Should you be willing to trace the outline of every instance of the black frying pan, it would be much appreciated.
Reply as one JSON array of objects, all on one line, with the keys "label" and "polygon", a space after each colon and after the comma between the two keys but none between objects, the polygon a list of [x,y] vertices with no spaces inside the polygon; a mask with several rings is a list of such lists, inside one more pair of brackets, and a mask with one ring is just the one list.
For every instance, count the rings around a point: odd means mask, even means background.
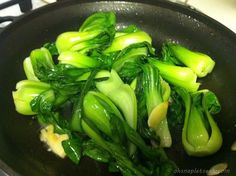
[{"label": "black frying pan", "polygon": [[[0,159],[1,157],[0,167],[10,175],[14,175],[35,176],[73,176],[77,175],[90,176],[101,176],[112,175],[107,172],[106,166],[99,164],[88,159],[83,159],[78,167],[68,160],[64,160],[57,158],[54,154],[47,152],[45,147],[39,140],[39,128],[36,122],[29,117],[21,116],[15,112],[12,99],[11,92],[15,87],[17,81],[24,79],[22,64],[23,59],[28,56],[30,51],[41,46],[46,42],[50,41],[54,41],[57,35],[65,31],[72,30],[76,30],[85,18],[94,12],[99,11],[115,11],[117,15],[118,25],[121,26],[131,24],[135,24],[152,35],[155,48],[160,48],[161,43],[167,39],[171,39],[177,41],[193,50],[198,50],[208,54],[216,60],[216,66],[214,72],[209,76],[203,80],[202,88],[207,87],[217,94],[222,104],[222,112],[215,118],[222,130],[224,141],[222,149],[216,154],[210,157],[204,158],[190,158],[184,152],[181,146],[181,137],[175,134],[182,132],[179,130],[173,134],[173,145],[172,149],[168,151],[169,156],[174,160],[181,169],[187,169],[195,173],[192,175],[205,175],[206,169],[219,162],[226,162],[229,166],[227,171],[223,175],[236,175],[236,152],[230,151],[230,146],[236,138],[236,35],[228,29],[211,19],[202,14],[191,9],[167,2],[154,0],[150,1],[141,0],[121,2],[115,1],[66,1],[51,5],[34,11],[24,16],[12,24],[0,34]],[[184,175],[191,175],[186,173]]]}]

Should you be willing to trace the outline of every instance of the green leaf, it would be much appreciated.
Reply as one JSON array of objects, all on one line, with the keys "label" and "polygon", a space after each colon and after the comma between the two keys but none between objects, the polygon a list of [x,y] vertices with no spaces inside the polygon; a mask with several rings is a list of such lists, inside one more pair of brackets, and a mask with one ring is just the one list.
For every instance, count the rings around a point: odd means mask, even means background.
[{"label": "green leaf", "polygon": [[140,30],[136,25],[132,24],[130,25],[129,25],[118,32],[128,33],[131,33],[136,32]]},{"label": "green leaf", "polygon": [[66,51],[62,53],[61,53],[58,58],[60,64],[68,64],[74,66],[78,68],[91,68],[96,67],[100,65],[98,61],[86,55],[82,54],[78,52],[72,51]]},{"label": "green leaf", "polygon": [[154,58],[149,58],[149,63],[150,63],[159,69],[161,75],[163,79],[167,81],[169,83],[175,86],[182,87],[186,89],[190,92],[194,92],[197,91],[200,85],[201,84],[197,82],[197,76],[191,69],[187,67],[177,66],[167,63],[166,63]]},{"label": "green leaf", "polygon": [[45,113],[51,112],[55,101],[55,95],[53,90],[52,89],[48,89],[50,90],[47,90],[41,93],[33,99],[30,103],[31,107],[34,112],[46,114]]},{"label": "green leaf", "polygon": [[112,155],[116,161],[116,167],[120,170],[123,175],[127,175],[144,176],[144,175],[134,164],[129,158],[126,152],[123,148],[118,145],[108,142],[106,142],[107,147],[108,145],[109,151]]},{"label": "green leaf", "polygon": [[154,55],[154,50],[148,42],[140,42],[142,43],[137,43],[131,44],[125,48],[120,51],[116,57],[113,64],[113,69],[119,72],[119,71],[126,63],[127,62],[137,62],[137,60],[139,60],[145,57],[145,56]]},{"label": "green leaf", "polygon": [[110,161],[111,157],[109,153],[105,150],[99,146],[92,140],[89,140],[83,143],[83,155],[93,159],[97,161],[106,163]]},{"label": "green leaf", "polygon": [[115,38],[112,42],[111,45],[103,52],[108,53],[118,51],[119,51],[127,47],[132,44],[144,42],[151,44],[152,41],[150,36],[145,32],[141,31],[139,31],[132,33],[128,33]]},{"label": "green leaf", "polygon": [[42,46],[47,49],[48,49],[48,50],[52,56],[56,56],[59,55],[58,51],[56,47],[56,45],[53,41],[52,43],[46,43]]},{"label": "green leaf", "polygon": [[77,137],[78,138],[76,138],[65,140],[62,142],[62,145],[66,154],[74,163],[79,164],[81,157],[81,152],[82,154],[81,149],[82,143],[81,139]]},{"label": "green leaf", "polygon": [[215,114],[219,113],[221,110],[221,106],[219,101],[216,95],[214,95],[216,94],[210,91],[208,91],[204,94],[203,101],[203,105],[205,109],[209,111],[209,113],[214,115]]},{"label": "green leaf", "polygon": [[165,62],[173,65],[183,66],[183,64],[177,59],[175,57],[171,51],[171,50],[168,45],[168,43],[164,43],[162,46],[161,51],[161,57],[160,59]]},{"label": "green leaf", "polygon": [[175,164],[171,161],[166,161],[168,162],[163,162],[160,167],[160,174],[159,172],[160,176],[172,176],[176,175],[174,173],[176,169],[176,168]]},{"label": "green leaf", "polygon": [[91,70],[87,68],[79,69],[73,66],[64,64],[57,64],[54,69],[48,72],[47,76],[44,77],[44,81],[49,83],[54,90],[55,91],[62,95],[67,96],[73,95],[79,93],[84,84],[84,82],[79,80],[80,76],[90,71]]},{"label": "green leaf", "polygon": [[162,87],[160,83],[160,79],[159,71],[154,67],[150,64],[146,64],[142,66],[143,72],[143,83],[144,91],[146,99],[146,103],[148,114],[150,114],[155,107],[159,104],[163,102],[162,91]]},{"label": "green leaf", "polygon": [[171,128],[178,126],[183,126],[184,122],[184,114],[185,109],[183,101],[181,97],[175,90],[175,88],[172,88],[171,91],[170,106],[169,106],[167,115],[168,119],[168,124],[169,124]]},{"label": "green leaf", "polygon": [[83,103],[84,97],[87,93],[91,87],[94,82],[93,81],[93,80],[97,73],[97,70],[93,70],[90,75],[82,89],[80,95],[79,99],[75,102],[72,113],[71,126],[72,130],[76,131],[80,131],[81,133],[82,129],[81,124],[81,120],[83,112]]},{"label": "green leaf", "polygon": [[85,95],[83,103],[83,108],[85,116],[93,122],[97,127],[100,130],[104,133],[109,136],[113,136],[112,135],[110,124],[110,116],[107,112],[106,108],[98,101],[98,97],[104,101],[110,101],[109,99],[102,94],[97,92],[90,91]]},{"label": "green leaf", "polygon": [[39,48],[41,49],[36,49],[30,52],[30,58],[34,73],[39,80],[44,80],[45,77],[47,77],[49,71],[53,69],[54,67],[54,63],[52,59],[52,57],[49,51],[45,48]]},{"label": "green leaf", "polygon": [[31,106],[30,104],[32,100],[43,92],[48,90],[52,88],[50,86],[49,84],[37,81],[29,80],[21,80],[23,81],[19,81],[16,85],[16,91],[13,91],[12,94],[16,110],[18,113],[26,115],[32,115],[36,114],[36,111],[32,110]]},{"label": "green leaf", "polygon": [[84,21],[79,30],[80,32],[93,31],[104,31],[104,30],[108,32],[113,31],[115,28],[116,21],[116,17],[114,13],[112,12],[98,12],[91,15]]},{"label": "green leaf", "polygon": [[30,57],[28,57],[24,59],[23,64],[24,71],[26,76],[28,80],[39,81],[39,80],[35,74],[33,68]]},{"label": "green leaf", "polygon": [[110,98],[113,102],[121,111],[124,115],[125,118],[127,122],[132,128],[136,129],[137,127],[137,102],[136,97],[134,91],[128,84],[124,84],[119,76],[115,70],[112,70],[109,79],[105,81],[97,82],[96,85],[97,89],[104,94]]},{"label": "green leaf", "polygon": [[[214,120],[212,116],[215,112],[218,112],[220,106],[215,94],[208,90],[202,90],[195,92],[190,95],[186,90],[178,88],[177,91],[182,98],[185,104],[185,117],[184,126],[182,132],[182,141],[184,148],[188,155],[192,156],[201,157],[211,155],[217,152],[221,148],[222,144],[222,135],[219,128],[217,124]],[[214,110],[211,115],[210,110]],[[216,108],[213,106],[216,105]]]},{"label": "green leaf", "polygon": [[125,145],[123,146],[127,145],[127,140],[125,134],[125,133],[121,120],[115,117],[114,118],[114,114],[111,114],[110,122],[112,135],[112,138],[115,144],[116,143],[118,145]]},{"label": "green leaf", "polygon": [[209,135],[205,125],[202,119],[203,118],[204,118],[202,113],[196,106],[192,105],[189,117],[187,131],[187,139],[189,143],[193,146],[197,148],[197,147],[202,146],[206,146],[209,139]]},{"label": "green leaf", "polygon": [[153,160],[160,158],[160,160],[166,160],[167,158],[167,157],[163,149],[158,147],[159,148],[152,148],[147,146],[145,142],[142,138],[135,130],[131,128],[125,123],[123,123],[123,126],[128,139],[134,144],[138,147],[145,156],[150,159],[155,159]]}]

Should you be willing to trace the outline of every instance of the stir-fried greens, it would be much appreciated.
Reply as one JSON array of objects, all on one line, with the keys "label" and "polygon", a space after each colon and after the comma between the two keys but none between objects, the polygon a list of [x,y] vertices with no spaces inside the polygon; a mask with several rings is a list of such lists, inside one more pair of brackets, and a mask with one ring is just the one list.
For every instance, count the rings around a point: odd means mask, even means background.
[{"label": "stir-fried greens", "polygon": [[[149,34],[134,25],[128,26],[120,30],[116,30],[116,18],[114,12],[99,12],[88,17],[77,31],[71,31],[60,34],[54,43],[47,43],[40,48],[31,51],[30,56],[24,60],[23,65],[27,79],[20,81],[16,84],[16,90],[12,93],[17,113],[34,116],[43,128],[41,139],[49,145],[55,153],[61,156],[66,156],[78,164],[83,156],[108,164],[109,172],[119,172],[126,176],[168,176],[173,175],[177,165],[168,158],[164,148],[172,147],[172,138],[170,130],[177,123],[182,125],[182,145],[188,155],[201,157],[213,154],[219,150],[222,144],[222,135],[212,115],[220,112],[220,104],[215,94],[209,90],[199,90],[200,83],[196,82],[198,77],[204,77],[213,70],[215,63],[210,57],[205,54],[192,51],[176,43],[167,42],[163,44],[162,51],[157,53],[152,45],[152,40]],[[52,139],[57,139],[54,146]]]}]

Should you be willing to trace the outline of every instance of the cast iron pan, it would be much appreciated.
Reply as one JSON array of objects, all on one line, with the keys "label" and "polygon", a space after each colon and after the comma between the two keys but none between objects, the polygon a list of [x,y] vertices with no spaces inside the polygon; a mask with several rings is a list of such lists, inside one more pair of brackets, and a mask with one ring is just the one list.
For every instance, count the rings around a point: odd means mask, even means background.
[{"label": "cast iron pan", "polygon": [[15,112],[11,95],[11,91],[14,90],[17,81],[24,79],[22,64],[23,59],[28,56],[31,50],[39,47],[46,42],[50,41],[54,41],[57,35],[65,31],[72,30],[77,30],[79,26],[87,16],[97,11],[115,11],[117,15],[117,20],[120,27],[125,26],[132,23],[137,25],[147,32],[151,34],[155,46],[158,50],[162,42],[169,39],[177,41],[193,50],[198,50],[208,54],[216,60],[216,66],[214,71],[211,75],[204,79],[201,88],[207,87],[217,94],[222,104],[222,112],[215,118],[222,130],[224,141],[222,149],[216,154],[210,157],[204,158],[192,158],[187,156],[184,152],[181,146],[180,130],[173,132],[173,146],[171,150],[167,151],[169,155],[177,164],[182,170],[187,169],[183,175],[191,175],[187,173],[192,171],[194,175],[205,175],[206,169],[220,162],[226,162],[229,166],[224,175],[236,175],[236,152],[230,151],[230,147],[236,139],[236,35],[232,32],[218,23],[202,14],[192,9],[167,2],[154,0],[150,1],[141,0],[131,1],[87,1],[67,1],[54,4],[48,6],[34,11],[17,20],[0,34],[0,159],[1,157],[0,167],[10,175],[37,176],[73,176],[77,175],[90,176],[101,176],[112,175],[107,172],[106,166],[99,164],[88,159],[83,159],[78,167],[67,159],[63,160],[58,158],[53,154],[47,151],[45,147],[39,140],[39,127],[36,122],[29,117],[21,116]]}]

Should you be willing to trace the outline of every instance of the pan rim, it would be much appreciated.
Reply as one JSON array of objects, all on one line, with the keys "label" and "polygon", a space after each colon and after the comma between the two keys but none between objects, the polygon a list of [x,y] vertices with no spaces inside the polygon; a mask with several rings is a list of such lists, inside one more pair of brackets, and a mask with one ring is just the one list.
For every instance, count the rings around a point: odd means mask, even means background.
[{"label": "pan rim", "polygon": [[[168,1],[158,0],[152,0],[148,1],[142,0],[121,0],[123,1],[111,0],[107,1],[105,0],[101,1],[95,0],[73,0],[69,1],[62,1],[44,6],[25,14],[21,16],[12,23],[5,28],[3,30],[0,34],[0,40],[3,38],[7,37],[12,32],[10,31],[14,31],[14,28],[35,17],[46,12],[47,13],[57,8],[64,8],[71,5],[76,4],[98,3],[129,3],[133,4],[134,3],[150,5],[154,6],[158,6],[164,8],[173,10],[189,16],[213,28],[213,27],[218,31],[224,36],[226,37],[236,45],[236,34],[228,28],[219,22],[206,15],[201,12],[200,12],[195,9]],[[3,161],[0,158],[0,168],[5,172],[10,175],[21,175],[15,171]]]},{"label": "pan rim", "polygon": [[10,34],[13,29],[19,25],[21,25],[28,20],[46,12],[46,13],[57,8],[64,8],[68,6],[70,6],[74,4],[79,4],[100,3],[123,3],[138,4],[142,4],[156,6],[176,11],[186,15],[203,23],[210,27],[216,29],[225,36],[227,36],[230,40],[235,41],[236,41],[236,33],[235,33],[231,30],[221,23],[192,7],[191,6],[187,6],[169,1],[161,0],[152,0],[148,1],[144,0],[120,0],[122,1],[116,0],[72,0],[70,1],[61,1],[43,6],[20,16],[14,21],[3,29],[0,33],[0,39],[7,35],[9,32]]}]

